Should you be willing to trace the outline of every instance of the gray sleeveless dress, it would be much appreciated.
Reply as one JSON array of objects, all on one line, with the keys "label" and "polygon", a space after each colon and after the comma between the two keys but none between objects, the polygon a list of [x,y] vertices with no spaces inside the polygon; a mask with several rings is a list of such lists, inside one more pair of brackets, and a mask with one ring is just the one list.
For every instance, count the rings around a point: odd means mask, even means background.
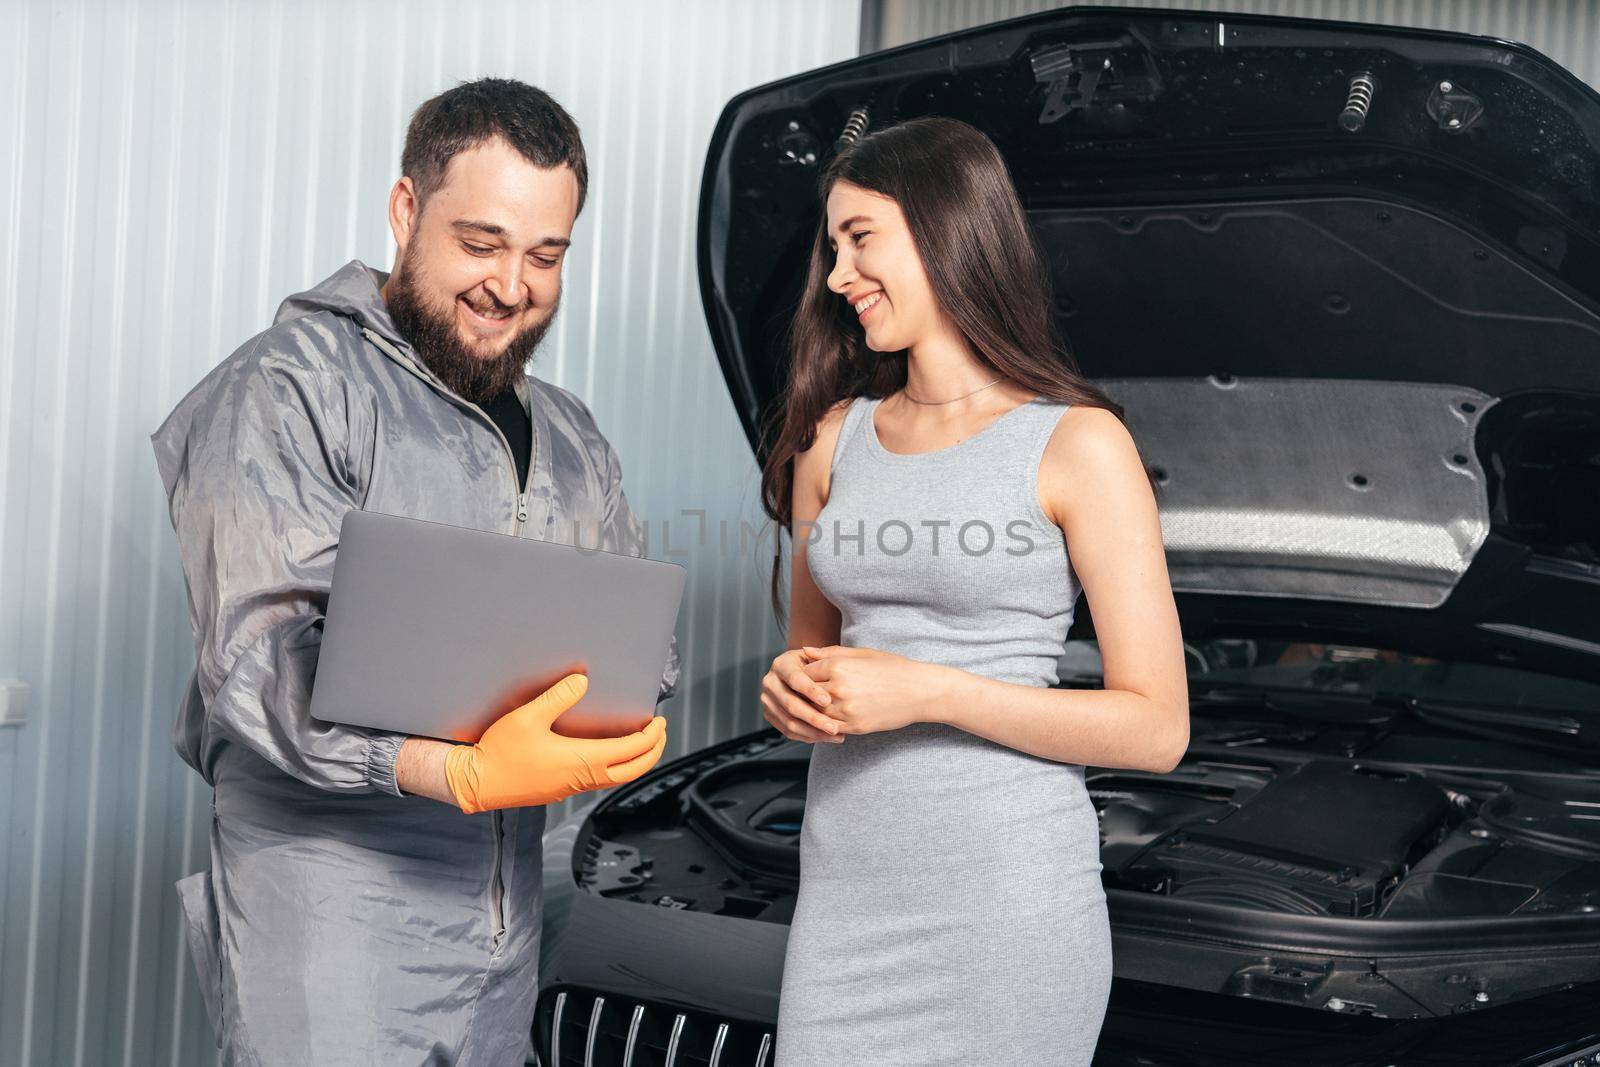
[{"label": "gray sleeveless dress", "polygon": [[[776,1039],[778,1067],[825,1065],[1021,1065],[1090,1063],[1112,981],[1110,934],[1100,876],[1098,825],[1080,766],[1049,761],[944,725],[922,724],[813,746],[800,848],[801,882],[786,955]],[[888,452],[874,429],[875,398],[856,398],[843,421],[834,455],[829,498],[807,553],[812,576],[842,616],[841,644],[875,648],[1013,683],[1052,686],[1079,589],[1060,530],[1044,516],[1037,499],[1037,474],[1044,449],[1066,405],[1037,399],[1006,412],[979,433],[946,449],[911,455]]]}]

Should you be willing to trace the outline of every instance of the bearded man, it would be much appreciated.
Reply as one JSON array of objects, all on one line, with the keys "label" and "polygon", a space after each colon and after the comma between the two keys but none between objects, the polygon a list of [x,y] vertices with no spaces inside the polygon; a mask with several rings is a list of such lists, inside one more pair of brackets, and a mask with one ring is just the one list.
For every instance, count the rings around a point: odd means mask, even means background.
[{"label": "bearded man", "polygon": [[[412,117],[387,211],[399,254],[389,275],[355,261],[279,306],[274,323],[209,372],[152,436],[187,582],[198,662],[173,733],[177,752],[215,788],[209,870],[178,882],[189,942],[225,1063],[520,1064],[529,1045],[537,988],[544,805],[576,792],[628,782],[654,765],[666,744],[663,718],[623,740],[572,740],[550,730],[550,721],[582,697],[582,678],[566,680],[503,717],[473,746],[316,721],[308,713],[342,516],[355,508],[641,556],[645,538],[624,496],[619,460],[580,398],[524,371],[559,306],[563,262],[585,197],[588,166],[576,123],[547,93],[513,80],[488,79],[461,85],[425,102]],[[680,667],[674,640],[659,695],[674,691]]]}]

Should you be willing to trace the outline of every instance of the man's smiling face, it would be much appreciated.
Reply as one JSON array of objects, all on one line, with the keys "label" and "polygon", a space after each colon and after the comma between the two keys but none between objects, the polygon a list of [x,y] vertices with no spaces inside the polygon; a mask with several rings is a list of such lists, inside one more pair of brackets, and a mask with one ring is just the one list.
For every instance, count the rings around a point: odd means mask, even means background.
[{"label": "man's smiling face", "polygon": [[444,383],[469,400],[480,403],[510,387],[549,326],[560,301],[562,266],[581,199],[577,178],[567,165],[545,168],[531,162],[497,137],[453,156],[441,184],[419,208],[410,179],[402,179],[391,194],[390,222],[402,254],[384,292],[395,325]]}]

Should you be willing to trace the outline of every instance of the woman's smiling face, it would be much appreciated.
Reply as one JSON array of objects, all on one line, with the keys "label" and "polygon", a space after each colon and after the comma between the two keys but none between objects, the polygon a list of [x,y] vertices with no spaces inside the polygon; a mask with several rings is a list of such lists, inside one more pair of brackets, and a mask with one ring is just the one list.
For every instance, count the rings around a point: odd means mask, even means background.
[{"label": "woman's smiling face", "polygon": [[939,308],[909,228],[899,205],[891,199],[841,180],[832,185],[826,204],[829,245],[834,249],[835,263],[827,279],[828,288],[846,302],[864,330],[867,348],[885,353],[909,349],[937,328],[940,319]]}]

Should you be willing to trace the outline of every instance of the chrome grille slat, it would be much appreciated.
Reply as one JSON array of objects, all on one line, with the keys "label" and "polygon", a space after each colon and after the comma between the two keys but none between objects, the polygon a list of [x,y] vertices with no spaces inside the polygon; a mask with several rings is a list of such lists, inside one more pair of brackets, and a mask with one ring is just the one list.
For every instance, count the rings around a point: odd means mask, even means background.
[{"label": "chrome grille slat", "polygon": [[552,1067],[559,1067],[560,1059],[560,1032],[563,1016],[568,994],[562,991],[556,997],[551,1030],[551,1055]]},{"label": "chrome grille slat", "polygon": [[685,1014],[679,1013],[675,1018],[668,1046],[664,1067],[675,1067],[675,1060],[686,1018]]},{"label": "chrome grille slat", "polygon": [[[770,1067],[776,1049],[775,1034],[759,1022],[677,1010],[675,1006],[605,993],[592,988],[570,987],[549,991],[550,1000],[543,1001],[549,1011],[548,1062],[541,1047],[538,1061],[549,1067],[577,1064],[587,1067],[620,1064],[625,1067],[686,1067],[695,1061],[707,1067]],[[588,1026],[580,1042],[578,1032],[563,1033],[569,1007],[575,1014],[587,1006],[586,1016],[571,1020],[572,1027]],[[664,1057],[659,1061],[651,1060],[652,1049],[662,1049],[661,1038],[665,1037]],[[620,1027],[622,1010],[630,1013],[624,1040]],[[569,1047],[569,1059],[562,1061],[563,1039]],[[671,1027],[663,1027],[668,1016],[672,1019]]]},{"label": "chrome grille slat", "polygon": [[622,1067],[632,1067],[639,1032],[646,1009],[644,1004],[637,1004],[633,1012],[628,1033]]},{"label": "chrome grille slat", "polygon": [[719,1067],[722,1052],[730,1030],[728,1022],[723,1022],[718,1026],[709,1062],[709,1067]]},{"label": "chrome grille slat", "polygon": [[605,1001],[605,997],[597,995],[594,1000],[591,1011],[584,1058],[584,1067],[594,1067],[594,1054],[601,1015]]}]

